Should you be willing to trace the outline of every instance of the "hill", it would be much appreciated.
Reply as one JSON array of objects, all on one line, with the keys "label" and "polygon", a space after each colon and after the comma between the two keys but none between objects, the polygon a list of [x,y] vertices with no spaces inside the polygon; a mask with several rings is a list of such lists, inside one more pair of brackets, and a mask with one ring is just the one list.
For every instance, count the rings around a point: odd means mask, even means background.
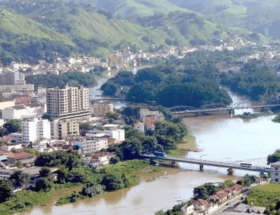
[{"label": "hill", "polygon": [[[76,6],[73,2],[62,1],[40,0],[24,1],[10,0],[1,2],[2,6],[38,22],[43,26],[49,29],[53,29],[59,35],[63,35],[76,46],[70,50],[72,54],[90,54],[102,57],[115,50],[121,50],[129,45],[135,50],[140,49],[148,49],[172,46],[181,46],[189,44],[206,43],[218,37],[226,39],[228,35],[225,28],[212,22],[197,14],[178,7],[173,5],[167,1],[158,0],[151,2],[144,0],[115,0],[117,1],[104,0],[100,1],[76,0]],[[128,10],[132,11],[133,17],[127,18]]]},{"label": "hill", "polygon": [[120,16],[124,18],[131,19],[135,19],[141,17],[153,16],[157,14],[169,14],[170,12],[179,11],[184,12],[188,10],[176,6],[166,0],[155,0],[151,1],[147,0],[93,0],[95,1],[89,0],[74,0],[74,2],[79,3],[90,4],[96,8],[100,10],[108,11],[109,12],[113,14],[113,16]]},{"label": "hill", "polygon": [[4,65],[12,62],[13,61],[22,61],[26,62],[35,63],[40,59],[45,59],[48,61],[52,61],[53,57],[51,56],[53,52],[57,52],[62,54],[66,56],[70,56],[68,51],[74,47],[72,40],[50,28],[45,26],[38,22],[25,16],[20,15],[15,13],[8,10],[0,10],[0,55],[1,61]]},{"label": "hill", "polygon": [[280,9],[280,0],[268,0],[264,1],[260,0],[252,0],[250,1],[242,0],[190,0],[186,1],[182,0],[168,0],[173,4],[186,9],[198,12],[209,17],[212,21],[225,24],[227,28],[228,27],[234,27],[245,28],[250,31],[257,32],[269,37],[278,38],[280,31],[280,18],[278,14]]}]

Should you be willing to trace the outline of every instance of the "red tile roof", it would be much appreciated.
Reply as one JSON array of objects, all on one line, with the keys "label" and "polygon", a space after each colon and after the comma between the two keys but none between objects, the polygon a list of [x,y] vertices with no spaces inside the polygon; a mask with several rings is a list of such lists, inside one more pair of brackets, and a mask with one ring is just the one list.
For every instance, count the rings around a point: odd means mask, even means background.
[{"label": "red tile roof", "polygon": [[105,152],[99,152],[101,153],[94,154],[92,157],[92,159],[98,159],[100,157],[111,156],[115,155],[115,153]]},{"label": "red tile roof", "polygon": [[8,156],[8,158],[14,158],[16,160],[26,159],[30,158],[34,158],[34,155],[23,151],[22,152],[12,153],[11,152]]},{"label": "red tile roof", "polygon": [[3,149],[0,149],[0,155],[7,154],[11,153]]},{"label": "red tile roof", "polygon": [[242,192],[243,186],[238,184],[235,184],[231,187],[232,191],[240,192],[241,190]]},{"label": "red tile roof", "polygon": [[210,207],[210,205],[208,201],[207,200],[199,199],[197,201],[196,199],[193,203],[193,205],[198,206],[203,206]]},{"label": "red tile roof", "polygon": [[210,199],[219,200],[221,200],[225,198],[225,196],[226,198],[228,194],[224,191],[222,190],[220,191],[219,191],[215,194],[211,196],[210,195]]},{"label": "red tile roof", "polygon": [[10,141],[10,140],[12,136],[10,133],[9,135],[3,136],[2,140],[3,142],[7,142]]},{"label": "red tile roof", "polygon": [[16,104],[20,104],[27,105],[31,103],[32,97],[24,96],[26,97],[19,97],[15,99],[15,102]]}]

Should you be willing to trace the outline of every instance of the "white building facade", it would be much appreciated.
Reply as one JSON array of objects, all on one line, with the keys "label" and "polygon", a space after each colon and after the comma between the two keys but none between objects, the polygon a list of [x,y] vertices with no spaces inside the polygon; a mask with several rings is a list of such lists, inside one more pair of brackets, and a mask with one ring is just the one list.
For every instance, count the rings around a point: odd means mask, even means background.
[{"label": "white building facade", "polygon": [[108,141],[108,137],[104,136],[97,136],[93,137],[87,137],[87,139],[83,139],[83,140],[76,141],[74,145],[77,145],[81,147],[83,155],[84,154],[91,153],[95,153],[100,151],[103,149],[107,149],[109,146]]},{"label": "white building facade", "polygon": [[50,120],[44,119],[32,118],[34,119],[28,119],[23,121],[22,124],[22,139],[24,144],[29,144],[27,143],[33,142],[40,139],[50,139],[51,137],[51,125],[49,121]]},{"label": "white building facade", "polygon": [[271,182],[276,183],[280,183],[280,161],[277,162],[272,164],[271,165]]}]

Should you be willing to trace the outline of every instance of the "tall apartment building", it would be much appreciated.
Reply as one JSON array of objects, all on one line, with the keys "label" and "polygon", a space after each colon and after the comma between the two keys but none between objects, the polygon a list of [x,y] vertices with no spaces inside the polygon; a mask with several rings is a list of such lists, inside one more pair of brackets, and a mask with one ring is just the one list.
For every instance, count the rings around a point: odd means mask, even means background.
[{"label": "tall apartment building", "polygon": [[51,129],[52,129],[51,133],[53,138],[57,139],[61,139],[65,138],[69,135],[79,135],[79,122],[88,118],[91,116],[90,106],[89,99],[89,89],[84,87],[69,87],[67,84],[64,89],[55,88],[51,88],[47,89],[47,113],[55,118],[51,125]]},{"label": "tall apartment building", "polygon": [[25,79],[25,75],[23,73],[17,72],[6,72],[8,73],[4,73],[0,74],[0,85],[24,85],[26,84]]},{"label": "tall apartment building", "polygon": [[54,88],[51,88],[47,89],[47,110],[48,114],[49,114],[56,118],[64,119],[75,118],[79,116],[86,116],[90,115],[89,93],[89,89],[88,88],[80,87],[69,87],[67,84],[64,89],[59,89],[58,87]]},{"label": "tall apartment building", "polygon": [[22,140],[24,144],[28,144],[42,138],[46,139],[50,139],[51,137],[51,125],[49,121],[50,120],[44,119],[32,118],[34,119],[27,119],[22,122]]}]

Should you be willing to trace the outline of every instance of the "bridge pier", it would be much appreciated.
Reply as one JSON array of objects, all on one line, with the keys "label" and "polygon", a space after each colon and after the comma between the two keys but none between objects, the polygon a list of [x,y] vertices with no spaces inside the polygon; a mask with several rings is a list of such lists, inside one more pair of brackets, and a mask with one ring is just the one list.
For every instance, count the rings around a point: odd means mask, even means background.
[{"label": "bridge pier", "polygon": [[264,177],[264,172],[260,172],[260,177]]},{"label": "bridge pier", "polygon": [[205,170],[203,169],[204,167],[201,163],[200,165],[200,171],[203,172]]},{"label": "bridge pier", "polygon": [[234,173],[234,169],[233,168],[229,168],[227,169],[228,175],[232,176]]},{"label": "bridge pier", "polygon": [[235,110],[233,109],[229,109],[229,114],[231,118],[234,117],[235,113]]},{"label": "bridge pier", "polygon": [[176,162],[175,161],[171,161],[171,166],[176,166]]}]

